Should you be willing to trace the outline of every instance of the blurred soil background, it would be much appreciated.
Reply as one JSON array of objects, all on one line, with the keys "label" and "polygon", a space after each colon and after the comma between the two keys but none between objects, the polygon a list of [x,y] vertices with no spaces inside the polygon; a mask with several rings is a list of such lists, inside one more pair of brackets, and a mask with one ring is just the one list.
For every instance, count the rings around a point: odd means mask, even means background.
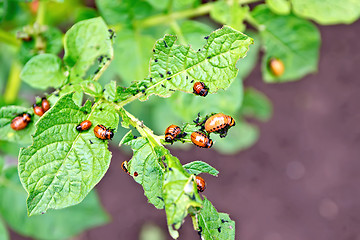
[{"label": "blurred soil background", "polygon": [[[172,153],[184,163],[196,160],[205,160],[221,172],[217,178],[202,174],[207,182],[207,188],[204,193],[219,211],[230,213],[230,217],[236,221],[236,239],[247,240],[360,240],[360,93],[360,40],[360,20],[351,25],[319,26],[322,38],[321,54],[318,73],[306,77],[299,82],[276,84],[266,84],[262,83],[259,63],[244,85],[253,86],[266,94],[274,103],[274,116],[268,123],[259,123],[261,133],[260,140],[251,148],[231,156],[222,155],[212,150],[205,150],[194,147],[189,150],[173,150]],[[140,230],[143,225],[150,222],[162,226],[166,239],[170,239],[166,227],[165,212],[156,209],[148,203],[140,186],[121,170],[120,165],[124,160],[128,160],[132,157],[112,147],[113,157],[110,169],[97,187],[102,203],[113,219],[110,224],[90,230],[77,237],[76,240],[93,240],[138,239]],[[199,239],[198,235],[192,228],[191,219],[189,217],[180,231],[180,239]],[[11,239],[30,239],[19,236],[12,232]]]}]

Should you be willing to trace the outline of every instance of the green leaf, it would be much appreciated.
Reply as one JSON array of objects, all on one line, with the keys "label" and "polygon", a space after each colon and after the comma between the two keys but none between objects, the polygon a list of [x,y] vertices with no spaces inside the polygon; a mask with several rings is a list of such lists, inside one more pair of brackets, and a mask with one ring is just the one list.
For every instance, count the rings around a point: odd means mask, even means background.
[{"label": "green leaf", "polygon": [[168,97],[174,92],[169,89],[175,90],[179,90],[190,93],[193,93],[193,81],[199,81],[204,82],[209,89],[209,93],[217,92],[220,89],[224,89],[228,87],[237,75],[237,70],[235,65],[239,58],[245,57],[249,47],[254,41],[247,36],[225,25],[224,27],[211,33],[207,40],[207,44],[199,51],[195,51],[188,46],[178,45],[175,44],[176,36],[167,35],[162,39],[158,40],[155,45],[153,58],[150,63],[150,74],[148,79],[137,83],[138,85],[147,84],[146,96],[141,99],[146,100],[148,96],[155,94],[164,97]]},{"label": "green leaf", "polygon": [[6,169],[4,176],[6,179],[5,183],[0,181],[0,214],[3,218],[13,230],[23,235],[38,239],[56,240],[59,239],[68,239],[78,234],[87,229],[102,225],[109,222],[109,217],[102,207],[95,191],[91,191],[87,197],[79,205],[56,211],[51,211],[47,214],[43,215],[28,217],[25,203],[27,194],[20,184],[17,169],[14,167]]},{"label": "green leaf", "polygon": [[201,173],[206,173],[216,176],[219,174],[219,171],[214,168],[208,164],[204,162],[200,161],[194,161],[184,165],[182,166],[191,174],[197,175]]},{"label": "green leaf", "polygon": [[86,93],[88,95],[95,97],[101,97],[103,94],[103,89],[101,85],[97,82],[92,80],[84,80],[84,81],[77,83],[65,85],[59,92],[59,96],[63,96],[70,93],[75,92],[73,98],[75,102],[79,105],[82,103],[83,95],[82,93]]},{"label": "green leaf", "polygon": [[3,157],[0,155],[0,176],[1,176],[3,169],[5,165],[5,161]]},{"label": "green leaf", "polygon": [[132,144],[128,142],[130,142],[134,139],[134,135],[132,134],[132,130],[129,130],[123,137],[120,142],[119,145],[120,148],[123,144],[125,144],[129,143],[130,146]]},{"label": "green leaf", "polygon": [[193,213],[202,206],[202,201],[197,191],[197,186],[195,182],[194,176],[186,172],[177,158],[170,155],[166,155],[166,159],[167,167],[164,177],[163,192],[164,192],[165,212],[166,210],[168,228],[171,236],[175,239],[177,239],[179,235],[177,230],[181,227],[184,219],[190,211],[193,215]]},{"label": "green leaf", "polygon": [[115,101],[116,97],[116,92],[117,90],[116,85],[116,81],[110,81],[109,83],[105,85],[104,90],[104,98],[108,100],[109,101]]},{"label": "green leaf", "polygon": [[[40,118],[33,114],[31,109],[23,107],[17,106],[7,106],[0,108],[0,140],[12,142],[20,144],[31,144],[31,136],[35,131],[35,122]],[[10,125],[13,118],[23,113],[28,113],[32,116],[32,120],[24,129],[16,131],[12,129]]]},{"label": "green leaf", "polygon": [[0,220],[0,239],[5,240],[9,240],[9,235],[5,225],[1,219]]},{"label": "green leaf", "polygon": [[185,0],[179,1],[161,0],[146,0],[146,2],[150,3],[153,8],[160,10],[163,10],[161,11],[168,9],[170,3],[172,8],[170,9],[175,10],[188,9],[194,7],[197,3],[198,5],[199,0]]},{"label": "green leaf", "polygon": [[[255,8],[252,14],[258,23],[264,26],[260,32],[265,50],[265,55],[262,61],[262,67],[263,77],[266,82],[284,82],[293,80],[297,80],[308,74],[316,71],[319,57],[320,37],[319,31],[317,29],[313,24],[305,20],[299,18],[292,15],[284,16],[275,15],[264,5],[260,5]],[[279,59],[283,62],[285,69],[284,73],[278,77],[275,76],[269,71],[268,64],[271,58],[275,58]]]},{"label": "green leaf", "polygon": [[301,17],[308,18],[317,22],[324,25],[346,23],[344,24],[349,24],[355,22],[360,16],[360,1],[356,0],[345,0],[341,1],[335,0],[291,0],[292,6],[295,13]]},{"label": "green leaf", "polygon": [[96,0],[96,5],[102,15],[108,24],[119,24],[127,27],[132,28],[131,23],[135,20],[143,19],[158,12],[152,8],[150,4],[144,1],[140,0]]},{"label": "green leaf", "polygon": [[232,5],[230,5],[225,1],[217,1],[211,9],[210,13],[210,17],[216,21],[222,24],[228,25],[232,27],[237,30],[241,31],[245,30],[246,27],[243,21],[249,11],[249,7],[247,6],[242,7],[237,3],[239,2],[234,1]]},{"label": "green leaf", "polygon": [[266,3],[271,10],[273,12],[280,15],[286,15],[290,13],[290,4],[289,0],[266,0]]},{"label": "green leaf", "polygon": [[245,79],[252,71],[256,65],[258,61],[260,48],[261,44],[261,40],[259,34],[256,33],[252,31],[249,31],[245,33],[250,36],[250,37],[254,39],[254,44],[251,48],[251,51],[249,51],[246,57],[240,61],[237,62],[236,66],[239,70],[238,75],[240,79],[245,80]]},{"label": "green leaf", "polygon": [[112,67],[116,68],[119,75],[120,75],[121,79],[125,81],[126,85],[130,85],[131,82],[135,80],[143,79],[147,76],[149,67],[149,60],[151,57],[153,47],[156,39],[150,36],[146,35],[141,35],[138,33],[128,30],[124,30],[117,33],[116,41],[114,45],[115,51],[115,58],[112,64]]},{"label": "green leaf", "polygon": [[34,88],[42,89],[44,90],[50,87],[57,88],[61,86],[66,82],[67,78],[66,74],[63,68],[61,59],[55,55],[51,54],[42,54],[35,56],[28,61],[24,67],[21,73],[20,78],[29,85]]},{"label": "green leaf", "polygon": [[[111,156],[111,152],[107,150],[108,141],[98,139],[94,134],[93,130],[96,125],[101,124],[108,128],[116,129],[119,120],[118,115],[113,106],[105,103],[97,102],[92,107],[89,101],[82,107],[77,106],[72,99],[72,94],[68,94],[59,99],[53,107],[38,121],[36,131],[33,137],[33,144],[29,147],[21,150],[19,160],[19,173],[22,184],[29,194],[27,202],[29,216],[45,212],[49,209],[58,209],[67,207],[81,202],[90,191],[101,179],[109,167]],[[86,119],[92,121],[92,126],[88,131],[80,132],[76,131],[76,126]]]},{"label": "green leaf", "polygon": [[[134,153],[132,159],[128,163],[128,170],[133,177],[136,182],[143,186],[145,196],[147,197],[149,202],[159,209],[164,208],[163,195],[162,191],[163,181],[163,176],[164,168],[158,157],[154,147],[147,139],[143,138],[138,138],[131,141],[124,141],[126,145],[130,145]],[[126,139],[130,138],[130,134],[126,134]],[[138,172],[138,176],[134,177],[134,172]]]},{"label": "green leaf", "polygon": [[46,43],[46,53],[51,53],[56,55],[62,50],[63,46],[62,39],[63,35],[61,31],[58,29],[54,27],[48,27],[48,28],[44,33],[43,31],[42,35],[45,39]]},{"label": "green leaf", "polygon": [[247,123],[246,121],[236,119],[236,126],[232,127],[228,132],[227,136],[225,138],[221,138],[216,135],[212,135],[212,139],[214,142],[214,148],[219,152],[223,154],[234,154],[242,150],[246,149],[250,147],[258,140],[259,136],[259,130],[255,125]]},{"label": "green leaf", "polygon": [[64,40],[64,48],[65,50],[64,61],[70,68],[70,80],[84,77],[88,69],[94,64],[98,57],[103,56],[112,57],[113,55],[112,41],[111,41],[107,26],[101,17],[86,20],[79,22],[74,25],[66,32]]},{"label": "green leaf", "polygon": [[203,207],[200,213],[195,216],[198,222],[199,228],[199,232],[201,235],[202,239],[211,240],[235,240],[235,221],[231,220],[228,214],[222,213],[218,213],[217,211],[208,199],[205,196],[203,203]]},{"label": "green leaf", "polygon": [[243,116],[256,118],[259,120],[263,121],[267,121],[271,118],[272,114],[272,105],[269,99],[261,92],[260,92],[253,88],[249,87],[249,88],[245,89],[243,103],[241,108],[241,112]]}]

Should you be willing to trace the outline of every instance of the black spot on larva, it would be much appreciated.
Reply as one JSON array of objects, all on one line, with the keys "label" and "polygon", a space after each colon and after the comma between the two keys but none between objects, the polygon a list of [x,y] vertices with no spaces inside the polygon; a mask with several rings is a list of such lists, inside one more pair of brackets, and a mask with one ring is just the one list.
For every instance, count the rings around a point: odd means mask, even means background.
[{"label": "black spot on larva", "polygon": [[105,87],[102,91],[103,92],[107,91],[106,90]]},{"label": "black spot on larva", "polygon": [[57,93],[53,94],[58,97],[60,95]]},{"label": "black spot on larva", "polygon": [[168,46],[165,40],[162,42],[164,42],[164,46],[167,47],[168,47]]},{"label": "black spot on larva", "polygon": [[73,83],[69,83],[69,86],[73,85],[71,84]]},{"label": "black spot on larva", "polygon": [[193,80],[190,82],[193,83],[195,81]]},{"label": "black spot on larva", "polygon": [[139,93],[141,91],[138,89],[136,89],[136,93]]},{"label": "black spot on larva", "polygon": [[201,51],[201,49],[198,49],[198,51]]},{"label": "black spot on larva", "polygon": [[155,53],[155,49],[151,50]]},{"label": "black spot on larva", "polygon": [[82,112],[86,115],[89,113],[86,111]]},{"label": "black spot on larva", "polygon": [[169,91],[176,91],[173,89],[169,89]]},{"label": "black spot on larva", "polygon": [[156,197],[162,201],[164,201],[164,199],[162,197],[158,196]]},{"label": "black spot on larva", "polygon": [[145,92],[144,88],[143,90],[141,90],[142,93],[146,93]]},{"label": "black spot on larva", "polygon": [[158,59],[153,60],[156,62],[158,62]]},{"label": "black spot on larva", "polygon": [[172,171],[172,168],[167,169],[170,171]]},{"label": "black spot on larva", "polygon": [[171,78],[167,78],[167,80],[171,80]]},{"label": "black spot on larva", "polygon": [[207,59],[210,59],[212,57],[208,56]]},{"label": "black spot on larva", "polygon": [[161,84],[162,87],[165,88],[166,88],[165,85]]},{"label": "black spot on larva", "polygon": [[105,56],[101,55],[100,56],[98,59],[99,62],[103,62],[102,61],[104,57]]},{"label": "black spot on larva", "polygon": [[221,227],[220,227],[217,229],[220,234],[221,232]]},{"label": "black spot on larva", "polygon": [[170,75],[172,73],[169,71],[167,71],[167,74]]},{"label": "black spot on larva", "polygon": [[133,139],[137,139],[137,136],[133,136]]},{"label": "black spot on larva", "polygon": [[92,144],[94,143],[90,140],[89,139],[90,144]]},{"label": "black spot on larva", "polygon": [[164,77],[163,74],[159,73],[160,77],[163,78]]},{"label": "black spot on larva", "polygon": [[144,85],[144,88],[147,89],[149,87],[146,85]]},{"label": "black spot on larva", "polygon": [[149,80],[150,80],[150,82],[152,82],[152,81],[153,80],[151,76]]},{"label": "black spot on larva", "polygon": [[210,36],[207,36],[203,38],[207,40],[209,37]]},{"label": "black spot on larva", "polygon": [[103,111],[103,108],[98,109],[101,111]]},{"label": "black spot on larva", "polygon": [[95,74],[97,74],[100,70],[101,69],[97,69],[94,73]]}]

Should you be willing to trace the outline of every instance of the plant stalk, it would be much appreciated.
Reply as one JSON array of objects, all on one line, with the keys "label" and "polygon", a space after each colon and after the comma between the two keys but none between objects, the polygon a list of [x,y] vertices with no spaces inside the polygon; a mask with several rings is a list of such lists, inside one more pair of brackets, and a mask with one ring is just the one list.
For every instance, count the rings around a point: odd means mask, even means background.
[{"label": "plant stalk", "polygon": [[14,61],[11,67],[7,83],[6,89],[4,95],[4,100],[6,104],[10,104],[14,102],[16,102],[15,101],[17,97],[21,82],[20,79],[21,66],[20,65],[17,61]]},{"label": "plant stalk", "polygon": [[[200,6],[196,8],[188,9],[167,14],[160,14],[141,20],[133,22],[136,27],[145,28],[158,25],[172,23],[172,21],[180,19],[189,18],[205,15],[209,13],[213,7],[215,3],[216,2],[208,2],[210,3],[203,4]],[[247,4],[261,1],[263,0],[238,0],[239,5],[240,4]]]}]

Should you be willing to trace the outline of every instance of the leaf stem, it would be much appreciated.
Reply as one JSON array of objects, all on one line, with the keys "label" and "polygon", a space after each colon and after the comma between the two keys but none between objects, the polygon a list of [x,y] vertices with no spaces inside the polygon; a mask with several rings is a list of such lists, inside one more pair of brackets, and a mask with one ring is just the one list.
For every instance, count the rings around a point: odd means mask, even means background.
[{"label": "leaf stem", "polygon": [[[137,131],[144,137],[148,139],[149,139],[150,143],[155,146],[162,146],[161,140],[160,142],[161,137],[154,134],[153,131],[143,124],[143,122],[138,119],[130,113],[126,111],[126,110],[122,108],[122,113],[125,113],[130,120],[131,125],[136,128]],[[114,107],[117,108],[119,111],[119,108],[118,107]]]},{"label": "leaf stem", "polygon": [[35,22],[39,25],[44,25],[44,21],[45,17],[46,7],[45,8],[46,1],[39,1],[39,5],[36,18]]},{"label": "leaf stem", "polygon": [[21,82],[20,77],[21,68],[20,64],[16,61],[15,60],[12,64],[10,71],[6,88],[4,95],[4,99],[5,103],[9,104],[14,102],[16,100],[20,86]]},{"label": "leaf stem", "polygon": [[[215,3],[216,2],[208,2],[210,3],[203,4],[199,7],[175,12],[172,12],[168,14],[161,14],[140,20],[134,22],[134,25],[138,27],[144,28],[163,24],[170,24],[175,20],[179,19],[190,18],[205,15],[209,13],[213,7]],[[247,4],[261,1],[263,0],[238,0],[239,5],[240,4]]]},{"label": "leaf stem", "polygon": [[113,53],[113,48],[111,48],[111,55],[110,59],[106,61],[106,62],[95,75],[92,80],[95,81],[97,81],[101,76],[104,72],[109,66],[113,59],[114,54]]},{"label": "leaf stem", "polygon": [[3,42],[7,44],[11,45],[15,47],[20,47],[21,41],[19,40],[13,35],[12,34],[1,29],[0,30],[0,42]]},{"label": "leaf stem", "polygon": [[257,30],[260,31],[264,30],[265,26],[264,25],[260,25],[256,20],[257,19],[253,18],[250,12],[248,12],[245,17],[246,22],[247,22]]},{"label": "leaf stem", "polygon": [[139,21],[135,21],[135,25],[143,28],[164,24],[168,24],[177,19],[189,18],[197,16],[205,15],[209,13],[213,5],[213,3],[206,3],[197,8],[189,9],[184,10],[176,12],[173,12],[169,14],[162,14],[153,16]]}]

